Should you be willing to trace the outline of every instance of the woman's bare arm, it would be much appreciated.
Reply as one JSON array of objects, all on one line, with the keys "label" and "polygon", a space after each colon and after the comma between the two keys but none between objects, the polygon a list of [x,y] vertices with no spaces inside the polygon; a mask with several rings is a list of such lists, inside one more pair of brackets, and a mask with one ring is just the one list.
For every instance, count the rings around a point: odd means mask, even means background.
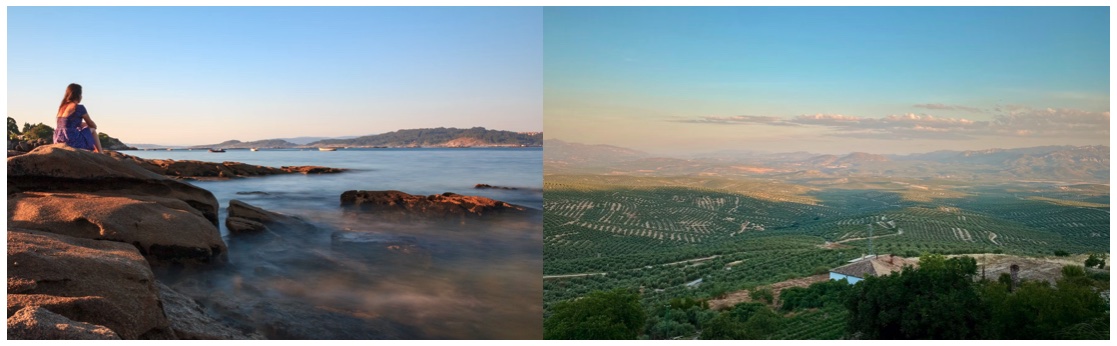
[{"label": "woman's bare arm", "polygon": [[97,129],[97,128],[96,124],[92,121],[88,113],[87,113],[82,116],[87,126],[93,129]]}]

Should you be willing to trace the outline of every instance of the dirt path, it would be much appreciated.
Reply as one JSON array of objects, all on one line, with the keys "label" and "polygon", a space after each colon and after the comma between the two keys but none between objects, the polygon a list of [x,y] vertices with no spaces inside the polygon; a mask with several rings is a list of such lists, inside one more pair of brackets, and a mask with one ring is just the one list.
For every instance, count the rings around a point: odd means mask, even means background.
[{"label": "dirt path", "polygon": [[544,279],[565,278],[578,277],[592,276],[599,275],[603,276],[607,274],[606,272],[600,272],[596,273],[587,273],[575,274],[553,275],[544,275],[543,278]]},{"label": "dirt path", "polygon": [[838,243],[838,244],[852,241],[863,240],[872,238],[876,238],[902,235],[903,233],[902,229],[899,229],[897,233],[881,235],[878,236],[868,237],[849,238],[849,239],[840,240],[833,243]]},{"label": "dirt path", "polygon": [[714,255],[708,257],[693,259],[674,262],[663,264],[657,265],[660,266],[664,266],[677,264],[693,262],[699,262],[717,258],[720,256],[718,255]]},{"label": "dirt path", "polygon": [[[778,306],[780,292],[784,289],[792,287],[806,287],[814,283],[823,282],[829,279],[829,274],[820,274],[812,276],[793,279],[758,287],[759,288],[768,288],[772,290],[774,298],[775,306]],[[751,302],[750,290],[742,290],[727,294],[724,298],[707,301],[711,310],[718,310],[728,308],[743,302]]]}]

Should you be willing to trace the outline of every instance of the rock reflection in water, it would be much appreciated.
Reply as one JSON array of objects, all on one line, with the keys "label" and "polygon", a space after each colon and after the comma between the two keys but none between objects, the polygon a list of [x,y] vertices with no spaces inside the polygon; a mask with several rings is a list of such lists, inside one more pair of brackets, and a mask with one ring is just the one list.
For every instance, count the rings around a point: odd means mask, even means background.
[{"label": "rock reflection in water", "polygon": [[540,278],[542,263],[542,227],[540,211],[478,218],[452,218],[437,220],[420,217],[390,216],[344,209],[323,210],[311,215],[298,215],[314,225],[313,230],[305,227],[269,227],[268,233],[227,235],[230,266],[204,272],[160,272],[161,279],[179,291],[194,298],[211,313],[233,327],[274,339],[537,339],[542,337],[542,284]]}]

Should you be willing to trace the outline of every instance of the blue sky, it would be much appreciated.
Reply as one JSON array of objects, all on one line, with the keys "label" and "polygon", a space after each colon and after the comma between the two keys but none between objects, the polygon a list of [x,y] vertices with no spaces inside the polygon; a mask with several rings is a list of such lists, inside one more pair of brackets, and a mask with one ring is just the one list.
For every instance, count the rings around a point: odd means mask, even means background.
[{"label": "blue sky", "polygon": [[102,131],[129,143],[150,143],[174,145],[214,143],[230,139],[249,140],[286,137],[367,135],[408,128],[481,126],[510,131],[542,131],[542,8],[168,7],[8,7],[8,115],[20,122],[53,124],[53,116],[67,84],[74,82],[84,85],[84,103]]},{"label": "blue sky", "polygon": [[1109,9],[1104,7],[1056,8],[1049,7],[1017,8],[952,7],[940,8],[816,7],[700,8],[547,8],[544,16],[546,101],[544,116],[547,137],[587,143],[604,143],[662,152],[744,149],[786,151],[896,153],[1062,144],[1109,144]]}]

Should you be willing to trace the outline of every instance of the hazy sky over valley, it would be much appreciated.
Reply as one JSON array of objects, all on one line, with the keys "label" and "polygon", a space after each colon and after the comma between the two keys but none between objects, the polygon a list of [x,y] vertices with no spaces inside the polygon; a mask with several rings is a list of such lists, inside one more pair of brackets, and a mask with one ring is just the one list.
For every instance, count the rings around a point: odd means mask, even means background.
[{"label": "hazy sky over valley", "polygon": [[1109,9],[1100,7],[1064,8],[741,8],[548,8],[544,15],[545,137],[590,144],[610,144],[663,153],[732,149],[783,152],[791,151],[899,153],[1054,145],[1093,145],[1109,143]]},{"label": "hazy sky over valley", "polygon": [[54,115],[69,82],[84,85],[84,103],[101,130],[128,143],[208,144],[236,138],[243,141],[285,137],[366,135],[410,128],[479,126],[510,131],[542,131],[542,8],[213,7],[8,7],[8,115],[23,123],[55,125]]}]

